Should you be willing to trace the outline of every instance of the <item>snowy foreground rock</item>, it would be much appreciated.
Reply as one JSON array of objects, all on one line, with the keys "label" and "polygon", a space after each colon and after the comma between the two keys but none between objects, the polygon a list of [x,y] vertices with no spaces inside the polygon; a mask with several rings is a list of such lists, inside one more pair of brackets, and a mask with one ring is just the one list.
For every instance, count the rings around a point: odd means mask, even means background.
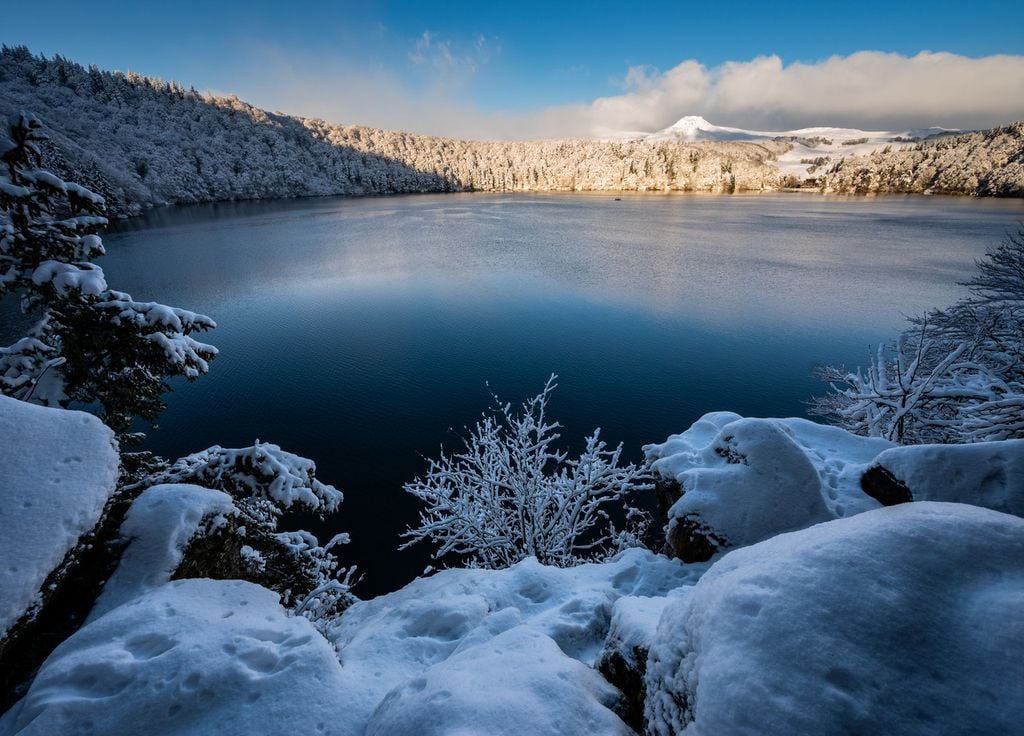
[{"label": "snowy foreground rock", "polygon": [[665,542],[683,561],[707,560],[721,548],[749,545],[777,534],[879,507],[879,503],[862,492],[859,481],[864,468],[881,452],[895,446],[887,440],[855,436],[843,430],[800,419],[746,419],[729,411],[707,414],[685,432],[670,437],[664,443],[643,448],[670,504]]},{"label": "snowy foreground rock", "polygon": [[63,561],[82,535],[90,531],[99,519],[106,503],[116,489],[119,460],[113,433],[94,416],[81,412],[40,407],[0,395],[0,640],[19,619],[43,601],[41,590],[46,579]]},{"label": "snowy foreground rock", "polygon": [[924,445],[896,447],[881,453],[865,472],[865,480],[870,478],[878,491],[883,489],[891,495],[900,495],[916,501],[946,501],[972,504],[1024,517],[1024,440],[1008,440],[962,445]]},{"label": "snowy foreground rock", "polygon": [[688,594],[669,604],[660,622],[647,667],[647,731],[660,736],[685,733],[689,736],[724,734],[1021,734],[1024,711],[1024,519],[966,505],[925,502],[881,509],[779,537],[730,553],[717,562]]},{"label": "snowy foreground rock", "polygon": [[57,648],[40,671],[26,697],[0,721],[0,733],[50,736],[54,734],[120,734],[245,736],[288,733],[316,735],[347,733],[346,695],[340,666],[333,650],[305,618],[288,615],[273,592],[245,581],[175,580],[112,611],[84,627]]},{"label": "snowy foreground rock", "polygon": [[643,449],[658,482],[660,501],[667,517],[666,548],[683,561],[706,561],[722,550],[749,545],[776,535],[893,504],[914,501],[949,501],[967,503],[1024,516],[1024,440],[1015,440],[964,445],[925,445],[898,447],[884,439],[856,436],[843,430],[798,418],[778,419],[744,418],[730,412],[708,413],[686,431]]}]

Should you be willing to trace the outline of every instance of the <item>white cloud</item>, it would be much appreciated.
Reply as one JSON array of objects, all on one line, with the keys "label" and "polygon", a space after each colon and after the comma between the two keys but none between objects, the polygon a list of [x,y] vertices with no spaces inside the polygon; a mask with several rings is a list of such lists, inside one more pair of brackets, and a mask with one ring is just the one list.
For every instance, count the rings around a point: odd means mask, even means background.
[{"label": "white cloud", "polygon": [[322,117],[333,121],[471,138],[600,137],[614,131],[653,131],[667,126],[683,115],[699,114],[718,124],[759,129],[780,130],[813,125],[834,125],[889,130],[934,125],[962,128],[988,127],[1024,118],[1024,56],[1002,55],[972,58],[946,53],[922,52],[914,56],[868,51],[811,63],[797,62],[786,65],[777,55],[732,62],[710,68],[690,59],[664,72],[643,66],[626,69],[620,94],[599,98],[588,104],[565,105],[508,114],[485,113],[472,103],[466,84],[490,58],[492,44],[482,37],[457,54],[450,43],[424,33],[408,57],[413,66],[427,71],[427,76],[414,84],[384,66],[368,69],[346,61],[300,60],[276,50],[270,64],[262,64],[254,101],[297,114]]}]

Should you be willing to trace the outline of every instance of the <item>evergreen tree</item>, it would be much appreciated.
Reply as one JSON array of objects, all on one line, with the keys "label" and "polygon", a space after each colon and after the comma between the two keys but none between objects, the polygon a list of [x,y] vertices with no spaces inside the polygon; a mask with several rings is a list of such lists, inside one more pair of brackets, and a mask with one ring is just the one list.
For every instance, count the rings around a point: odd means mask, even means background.
[{"label": "evergreen tree", "polygon": [[161,395],[169,389],[167,378],[179,375],[192,379],[206,372],[217,349],[194,339],[190,334],[215,327],[212,318],[156,303],[135,301],[129,294],[109,289],[102,270],[91,261],[105,252],[98,232],[106,223],[103,198],[78,184],[64,181],[42,167],[40,143],[47,139],[38,117],[25,111],[12,114],[0,136],[0,157],[5,169],[0,175],[0,295],[20,295],[22,310],[37,319],[27,335],[7,348],[0,348],[0,391],[15,398],[53,406],[66,406],[71,403],[98,407],[98,414],[125,440],[135,439],[129,432],[135,416],[153,423],[164,406]]}]

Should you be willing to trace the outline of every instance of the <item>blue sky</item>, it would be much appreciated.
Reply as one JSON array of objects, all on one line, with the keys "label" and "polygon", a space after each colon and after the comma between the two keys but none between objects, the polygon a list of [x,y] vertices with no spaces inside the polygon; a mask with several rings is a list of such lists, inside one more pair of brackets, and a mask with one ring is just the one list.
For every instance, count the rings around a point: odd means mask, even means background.
[{"label": "blue sky", "polygon": [[[860,51],[882,51],[910,58],[922,51],[946,52],[968,58],[1024,54],[1024,2],[847,3],[670,3],[268,2],[225,3],[195,2],[125,4],[99,1],[47,3],[43,19],[36,3],[19,3],[5,10],[0,40],[110,69],[127,69],[241,96],[267,108],[358,122],[429,130],[451,115],[469,118],[483,131],[516,126],[527,115],[533,122],[556,109],[628,93],[659,79],[685,61],[696,61],[714,76],[730,63],[777,56],[783,66],[818,64],[834,56],[847,57]],[[801,116],[775,110],[761,122],[794,122]],[[667,108],[649,115],[650,125],[677,114]],[[721,113],[757,120],[726,107]],[[720,120],[724,124],[739,124],[745,120]],[[679,114],[704,112],[680,108]]]}]

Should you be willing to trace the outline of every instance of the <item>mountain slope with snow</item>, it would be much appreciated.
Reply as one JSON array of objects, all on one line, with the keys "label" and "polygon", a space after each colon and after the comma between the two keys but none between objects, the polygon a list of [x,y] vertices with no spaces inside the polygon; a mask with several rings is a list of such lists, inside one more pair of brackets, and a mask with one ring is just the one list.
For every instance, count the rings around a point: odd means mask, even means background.
[{"label": "mountain slope with snow", "polygon": [[755,142],[772,141],[790,143],[791,149],[778,157],[778,167],[783,175],[801,178],[814,174],[817,170],[845,157],[866,155],[888,146],[894,149],[909,147],[923,140],[956,134],[960,131],[936,127],[891,131],[865,130],[850,128],[823,126],[784,131],[760,131],[716,125],[697,115],[689,115],[683,117],[671,126],[650,134],[636,134],[638,139],[649,143],[672,142],[730,141]]}]

